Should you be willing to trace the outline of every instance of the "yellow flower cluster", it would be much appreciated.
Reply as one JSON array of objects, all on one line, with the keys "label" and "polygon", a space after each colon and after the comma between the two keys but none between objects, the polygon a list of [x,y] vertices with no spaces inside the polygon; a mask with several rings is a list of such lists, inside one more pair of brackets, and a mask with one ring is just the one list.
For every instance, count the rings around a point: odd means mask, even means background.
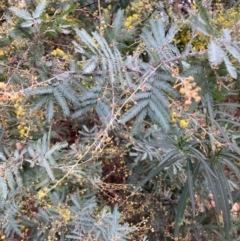
[{"label": "yellow flower cluster", "polygon": [[64,51],[58,48],[57,48],[51,52],[51,55],[55,57],[63,57],[65,55]]},{"label": "yellow flower cluster", "polygon": [[108,26],[108,24],[104,21],[106,20],[102,20],[101,23],[99,30],[100,30],[100,34],[103,36],[105,30]]},{"label": "yellow flower cluster", "polygon": [[[186,44],[190,41],[191,37],[191,30],[189,26],[185,25],[182,27],[181,27],[179,31],[175,37],[172,42],[174,42],[172,43],[178,46],[178,47],[181,51],[184,50]],[[182,25],[182,21],[180,20],[176,22],[180,25]]]},{"label": "yellow flower cluster", "polygon": [[45,197],[45,192],[42,190],[39,191],[37,197],[38,195],[38,199],[43,199],[41,198]]},{"label": "yellow flower cluster", "polygon": [[60,214],[64,221],[66,221],[66,222],[70,220],[71,218],[71,210],[70,212],[69,208],[62,208],[60,204],[58,204],[57,209],[58,213]]},{"label": "yellow flower cluster", "polygon": [[[216,0],[218,1],[214,4],[214,13],[210,12],[209,14],[213,16],[211,20],[211,24],[216,28],[220,30],[220,31],[225,28],[231,28],[235,27],[236,29],[236,24],[240,19],[240,7],[236,8],[237,7],[228,9],[225,11],[220,0]],[[190,41],[192,33],[191,34],[191,29],[188,25],[184,25],[180,30],[173,42],[179,46],[180,50],[183,50],[186,44]],[[201,33],[198,33],[197,37],[193,39],[192,45],[195,51],[201,51],[206,49],[208,44],[208,37]],[[193,6],[192,5],[191,9],[197,9]],[[178,21],[182,23],[180,20]]]},{"label": "yellow flower cluster", "polygon": [[16,115],[18,118],[24,116],[26,113],[23,108],[21,102],[22,102],[22,98],[19,98],[14,105],[14,106],[16,110]]},{"label": "yellow flower cluster", "polygon": [[231,8],[223,12],[223,10],[216,15],[212,20],[212,22],[216,27],[221,29],[226,28],[230,28],[234,26],[239,19],[240,21],[240,8]]},{"label": "yellow flower cluster", "polygon": [[180,115],[174,111],[174,112],[171,113],[171,122],[176,123],[178,118],[180,117]]},{"label": "yellow flower cluster", "polygon": [[[188,26],[184,26],[179,32],[175,39],[174,38],[173,43],[178,45],[180,49],[181,50],[182,50],[186,47],[185,46],[190,40],[192,36],[191,30]],[[194,39],[192,43],[193,48],[197,51],[201,51],[206,49],[208,44],[208,39],[206,36],[199,32],[197,36]]]},{"label": "yellow flower cluster", "polygon": [[194,40],[192,44],[194,49],[196,50],[194,51],[202,51],[206,49],[207,49],[208,43],[208,38],[204,35],[200,33],[198,33],[198,35]]},{"label": "yellow flower cluster", "polygon": [[39,190],[37,194],[37,198],[40,200],[45,197],[47,192],[48,192],[48,189],[46,188],[42,188],[44,189]]},{"label": "yellow flower cluster", "polygon": [[20,138],[26,138],[28,136],[28,132],[29,128],[27,127],[25,122],[26,112],[23,107],[22,101],[22,97],[20,98],[18,98],[18,99],[14,105],[14,107],[16,110],[16,116],[19,121],[19,126],[18,124],[17,128],[19,132]]},{"label": "yellow flower cluster", "polygon": [[111,19],[111,13],[112,5],[111,4],[109,5],[107,6],[109,7],[103,8],[102,13],[104,17],[104,18],[106,21],[110,21]]},{"label": "yellow flower cluster", "polygon": [[155,5],[158,3],[155,1],[143,0],[145,1],[139,0],[134,0],[136,1],[132,1],[130,6],[126,8],[126,15],[129,17],[127,17],[125,22],[124,25],[127,29],[132,29],[144,19],[149,13],[149,12],[153,10]]},{"label": "yellow flower cluster", "polygon": [[135,14],[132,15],[126,18],[126,20],[124,24],[124,26],[128,29],[133,29],[137,24],[141,22],[141,15]]},{"label": "yellow flower cluster", "polygon": [[22,225],[21,224],[20,229],[22,233],[23,235],[24,233],[24,237],[26,235],[27,236],[28,231],[29,233],[29,228],[25,227],[27,226]]},{"label": "yellow flower cluster", "polygon": [[188,125],[188,121],[186,120],[180,120],[179,123],[180,128],[185,129]]},{"label": "yellow flower cluster", "polygon": [[179,32],[179,39],[181,43],[185,44],[189,42],[191,38],[191,30],[187,27],[188,28],[181,29]]},{"label": "yellow flower cluster", "polygon": [[[181,117],[180,114],[176,113],[178,112],[173,111],[171,114],[171,122],[173,123],[177,123],[178,119]],[[184,119],[181,119],[178,123],[180,128],[185,129],[188,125],[188,121]]]},{"label": "yellow flower cluster", "polygon": [[17,129],[18,127],[19,133],[21,138],[24,138],[28,136],[28,132],[29,128],[26,126],[25,125],[22,121],[18,126]]}]

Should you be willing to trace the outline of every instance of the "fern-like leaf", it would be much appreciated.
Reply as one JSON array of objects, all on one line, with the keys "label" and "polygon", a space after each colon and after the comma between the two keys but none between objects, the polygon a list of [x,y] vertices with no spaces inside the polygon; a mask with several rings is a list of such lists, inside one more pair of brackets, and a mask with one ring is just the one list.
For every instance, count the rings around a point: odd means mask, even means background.
[{"label": "fern-like leaf", "polygon": [[4,201],[7,197],[9,191],[8,188],[6,180],[1,176],[0,177],[0,199],[4,199]]},{"label": "fern-like leaf", "polygon": [[49,96],[47,95],[39,97],[38,97],[37,101],[36,99],[35,101],[33,105],[32,104],[32,108],[33,110],[37,110],[39,109],[45,104],[48,102]]},{"label": "fern-like leaf", "polygon": [[240,51],[238,47],[233,45],[234,44],[226,43],[228,42],[223,42],[224,45],[231,55],[235,58],[240,62]]},{"label": "fern-like leaf", "polygon": [[66,142],[59,142],[57,143],[53,146],[51,148],[45,155],[46,157],[47,158],[53,154],[54,152],[59,151],[62,149],[67,147],[68,145],[68,143]]},{"label": "fern-like leaf", "polygon": [[65,98],[64,97],[62,93],[59,89],[60,88],[55,88],[53,93],[55,98],[56,98],[58,106],[59,104],[65,116],[69,116],[70,114],[70,110],[67,103]]},{"label": "fern-like leaf", "polygon": [[118,10],[118,12],[117,12],[113,22],[113,30],[114,36],[117,36],[120,32],[121,27],[122,29],[123,22],[123,18],[124,10]]},{"label": "fern-like leaf", "polygon": [[75,114],[72,114],[72,118],[77,118],[83,115],[89,111],[91,110],[92,106],[93,105],[87,105],[89,106],[85,106],[85,107],[78,110],[73,113]]},{"label": "fern-like leaf", "polygon": [[48,123],[52,120],[54,113],[54,102],[52,98],[50,98],[52,97],[48,98],[46,110],[46,119]]},{"label": "fern-like leaf", "polygon": [[27,20],[31,20],[33,19],[31,15],[28,11],[23,9],[19,9],[15,7],[10,7],[10,10],[15,13],[16,16],[23,19]]},{"label": "fern-like leaf", "polygon": [[227,56],[225,55],[223,59],[228,72],[231,76],[232,78],[236,79],[237,77],[237,73],[236,69],[231,62]]},{"label": "fern-like leaf", "polygon": [[4,173],[6,173],[7,183],[11,190],[14,190],[15,188],[16,183],[14,179],[13,173],[9,170],[8,170]]},{"label": "fern-like leaf", "polygon": [[137,104],[132,107],[129,111],[122,116],[120,120],[122,123],[126,123],[127,122],[133,118],[143,109],[147,106],[149,101],[147,100],[139,100]]},{"label": "fern-like leaf", "polygon": [[75,27],[76,34],[81,38],[81,42],[82,40],[86,45],[87,43],[88,48],[96,55],[98,51],[99,54],[98,48],[97,50],[97,45],[96,45],[91,37],[84,29],[80,30],[76,28]]},{"label": "fern-like leaf", "polygon": [[131,130],[131,133],[133,136],[138,134],[140,127],[141,129],[141,123],[142,125],[143,121],[147,115],[147,108],[146,108],[142,110],[138,113],[138,114],[134,123]]},{"label": "fern-like leaf", "polygon": [[215,43],[215,41],[211,39],[208,46],[208,50],[209,60],[210,64],[216,66],[222,63],[222,62],[224,58],[225,54],[221,47]]},{"label": "fern-like leaf", "polygon": [[37,6],[35,10],[32,15],[34,19],[35,18],[39,18],[43,12],[46,7],[47,3],[46,1],[41,1]]},{"label": "fern-like leaf", "polygon": [[70,101],[75,105],[79,105],[79,101],[75,93],[75,92],[69,84],[69,83],[64,82],[63,84],[59,84],[58,88],[61,92],[65,98],[66,98]]},{"label": "fern-like leaf", "polygon": [[52,170],[49,163],[48,162],[45,158],[40,160],[39,161],[42,166],[43,164],[43,166],[46,170],[50,178],[54,181],[55,181],[55,178]]},{"label": "fern-like leaf", "polygon": [[98,62],[98,57],[96,56],[94,56],[89,60],[87,62],[83,67],[83,73],[85,74],[89,74],[93,72],[97,66]]},{"label": "fern-like leaf", "polygon": [[76,41],[72,41],[73,45],[75,46],[75,50],[80,53],[82,54],[86,52],[85,51]]}]

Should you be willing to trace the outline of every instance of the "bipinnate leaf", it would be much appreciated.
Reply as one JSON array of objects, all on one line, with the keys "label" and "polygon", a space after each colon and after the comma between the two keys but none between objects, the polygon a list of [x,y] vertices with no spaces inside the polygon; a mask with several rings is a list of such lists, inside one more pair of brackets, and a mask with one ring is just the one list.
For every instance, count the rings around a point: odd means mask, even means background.
[{"label": "bipinnate leaf", "polygon": [[224,56],[225,55],[223,50],[222,49],[219,45],[217,45],[215,41],[211,39],[208,46],[208,51],[209,61],[211,65],[216,66],[222,63]]},{"label": "bipinnate leaf", "polygon": [[47,2],[45,1],[40,1],[40,2],[37,6],[35,10],[32,15],[34,19],[35,18],[39,18],[43,12],[46,6]]},{"label": "bipinnate leaf", "polygon": [[13,12],[14,12],[15,15],[20,18],[27,20],[31,20],[33,19],[31,15],[28,11],[23,9],[19,9],[15,7],[10,7],[9,9]]},{"label": "bipinnate leaf", "polygon": [[224,62],[229,74],[230,74],[232,78],[236,79],[237,78],[237,74],[236,69],[232,64],[227,56],[225,55],[223,59],[224,59]]},{"label": "bipinnate leaf", "polygon": [[0,200],[3,199],[5,200],[7,197],[8,193],[8,189],[6,180],[1,176],[0,177]]},{"label": "bipinnate leaf", "polygon": [[89,60],[88,61],[84,66],[83,68],[83,72],[84,74],[88,74],[92,73],[97,66],[98,61],[98,57],[96,56],[94,56]]}]

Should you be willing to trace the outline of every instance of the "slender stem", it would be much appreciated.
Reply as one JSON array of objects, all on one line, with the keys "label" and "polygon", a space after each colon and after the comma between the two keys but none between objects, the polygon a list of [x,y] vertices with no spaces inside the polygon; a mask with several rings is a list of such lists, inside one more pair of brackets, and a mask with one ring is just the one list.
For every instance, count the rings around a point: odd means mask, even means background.
[{"label": "slender stem", "polygon": [[98,0],[98,8],[99,14],[100,28],[101,28],[102,15],[101,14],[101,5],[100,0]]}]

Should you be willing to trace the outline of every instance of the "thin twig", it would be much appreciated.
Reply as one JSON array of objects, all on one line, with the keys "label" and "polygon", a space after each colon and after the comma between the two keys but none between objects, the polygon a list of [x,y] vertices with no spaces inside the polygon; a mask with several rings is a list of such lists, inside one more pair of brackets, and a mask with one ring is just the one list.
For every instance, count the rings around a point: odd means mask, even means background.
[{"label": "thin twig", "polygon": [[100,26],[99,26],[101,30],[101,23],[102,19],[101,10],[101,5],[100,0],[98,0],[98,6],[99,16]]}]

